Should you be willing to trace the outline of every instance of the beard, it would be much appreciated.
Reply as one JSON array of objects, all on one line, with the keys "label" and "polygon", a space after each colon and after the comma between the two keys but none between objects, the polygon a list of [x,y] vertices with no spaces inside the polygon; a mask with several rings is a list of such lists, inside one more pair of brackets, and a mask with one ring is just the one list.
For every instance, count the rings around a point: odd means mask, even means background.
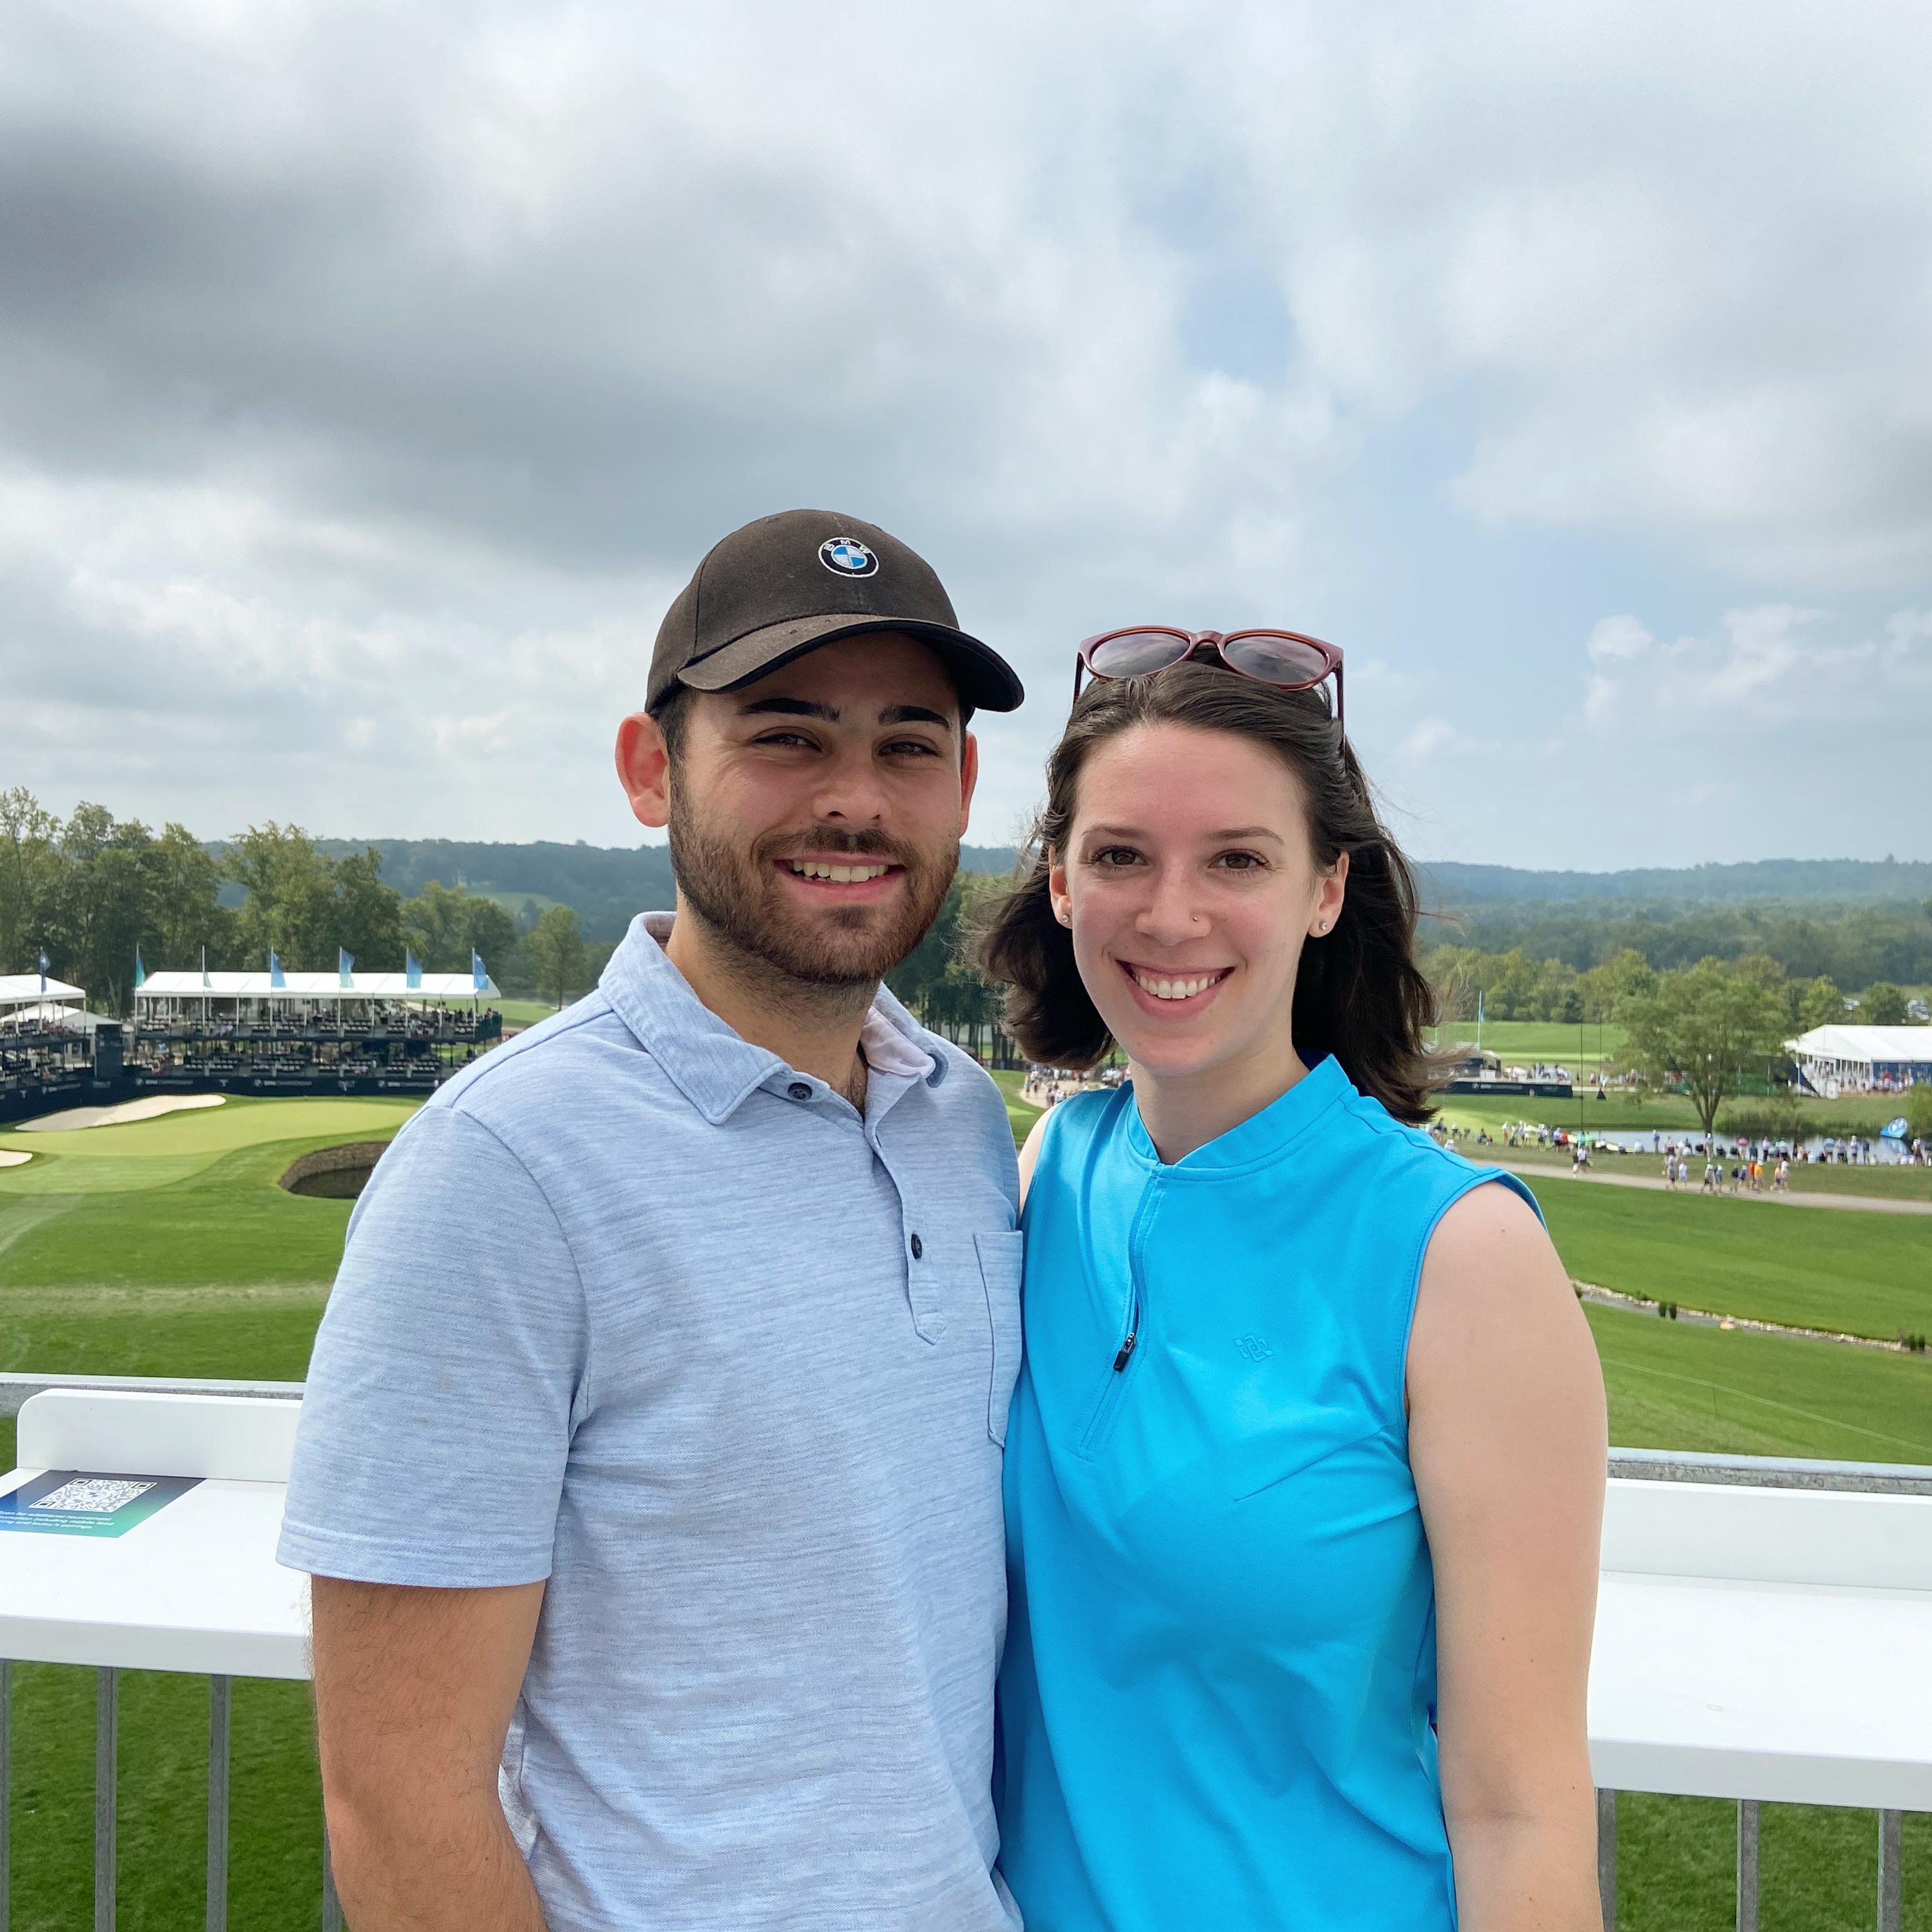
[{"label": "beard", "polygon": [[[928,852],[878,832],[776,832],[754,842],[748,850],[700,823],[674,789],[668,824],[669,851],[674,878],[684,903],[715,935],[762,976],[818,992],[849,993],[874,986],[916,947],[938,916],[958,865],[958,841]],[[777,861],[806,852],[887,862],[901,868],[904,884],[896,899],[866,905],[830,906],[813,915],[788,902],[776,872]]]}]

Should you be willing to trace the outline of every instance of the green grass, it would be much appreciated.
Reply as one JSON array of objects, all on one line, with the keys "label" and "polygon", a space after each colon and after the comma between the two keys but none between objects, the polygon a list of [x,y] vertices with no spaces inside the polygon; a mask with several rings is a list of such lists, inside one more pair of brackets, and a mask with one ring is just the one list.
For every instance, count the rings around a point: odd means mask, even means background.
[{"label": "green grass", "polygon": [[[1611,1024],[1564,1024],[1560,1023],[1486,1020],[1480,1030],[1483,1050],[1496,1053],[1506,1064],[1558,1064],[1574,1068],[1605,1064],[1621,1064],[1627,1036],[1624,1028]],[[1474,1046],[1478,1030],[1474,1020],[1446,1022],[1436,1032],[1435,1043],[1444,1046],[1457,1044]]]},{"label": "green grass", "polygon": [[558,1009],[548,999],[508,998],[495,1003],[507,1026],[521,1028],[530,1026],[550,1016]]},{"label": "green grass", "polygon": [[1592,1306],[1586,1310],[1603,1367],[1610,1408],[1611,1440],[1620,1446],[1865,1462],[1932,1462],[1932,1358],[1661,1319],[1654,1314]]},{"label": "green grass", "polygon": [[[273,1183],[296,1152],[338,1140],[382,1138],[407,1116],[407,1102],[232,1100],[224,1108],[70,1136],[0,1135],[0,1146],[31,1148],[42,1159],[0,1173],[0,1364],[62,1372],[300,1379],[350,1204],[290,1196]],[[1932,1461],[1932,1361],[1591,1309],[1619,1444],[1868,1460]],[[1887,1248],[1882,1232],[1932,1233],[1932,1220],[1783,1210],[1550,1183],[1538,1183],[1573,1273],[1658,1293],[1622,1271],[1669,1269],[1740,1295],[1773,1294],[1816,1309],[1872,1301],[1872,1284],[1922,1306],[1925,1247]],[[136,1672],[123,1678],[120,1924],[130,1932],[168,1932],[200,1922],[207,1694],[202,1680]],[[25,1932],[66,1932],[90,1919],[92,1672],[24,1665],[15,1669],[14,1924]],[[317,1919],[320,1815],[306,1687],[240,1681],[235,1696],[231,1922],[238,1926],[311,1924]],[[1620,1868],[1624,1932],[1717,1932],[1731,1924],[1731,1808],[1703,1801],[1628,1796],[1621,1807]],[[1870,1924],[1875,1834],[1870,1814],[1768,1806],[1763,1814],[1764,1932],[1835,1932]],[[1932,1819],[1908,1819],[1906,1926],[1932,1932]],[[1017,1100],[1019,1075],[997,1074],[1018,1141],[1038,1113]],[[13,1429],[0,1424],[0,1451],[11,1466]]]},{"label": "green grass", "polygon": [[296,1196],[276,1186],[277,1178],[300,1153],[346,1140],[388,1138],[415,1108],[404,1100],[230,1100],[224,1107],[68,1133],[0,1134],[0,1147],[31,1149],[35,1157],[27,1167],[0,1169],[0,1296],[10,1288],[320,1285],[332,1278],[350,1204]]},{"label": "green grass", "polygon": [[1016,1146],[1022,1145],[1034,1124],[1044,1110],[1022,1100],[1018,1096],[1024,1074],[1018,1070],[997,1070],[991,1076],[1000,1090]]},{"label": "green grass", "polygon": [[1902,1332],[1932,1331],[1932,1217],[1770,1206],[1760,1202],[1595,1186],[1564,1178],[1528,1176],[1559,1253],[1573,1279],[1726,1314],[1889,1340]]}]

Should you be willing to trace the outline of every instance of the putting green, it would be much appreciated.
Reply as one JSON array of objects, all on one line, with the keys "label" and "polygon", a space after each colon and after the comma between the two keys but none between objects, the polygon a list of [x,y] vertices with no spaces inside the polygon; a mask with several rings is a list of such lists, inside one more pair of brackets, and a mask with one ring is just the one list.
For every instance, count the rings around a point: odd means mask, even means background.
[{"label": "putting green", "polygon": [[0,1204],[16,1195],[145,1191],[189,1179],[236,1150],[280,1141],[376,1138],[394,1132],[419,1104],[412,1100],[376,1098],[231,1099],[225,1106],[54,1136],[0,1130],[0,1150],[30,1152],[36,1156],[27,1168],[0,1172]]}]

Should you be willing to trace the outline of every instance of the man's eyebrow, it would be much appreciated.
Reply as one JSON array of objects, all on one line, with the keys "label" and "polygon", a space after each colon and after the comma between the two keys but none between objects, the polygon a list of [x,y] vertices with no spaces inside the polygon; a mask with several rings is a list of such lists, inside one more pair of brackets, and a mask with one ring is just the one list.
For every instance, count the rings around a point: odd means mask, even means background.
[{"label": "man's eyebrow", "polygon": [[812,717],[836,724],[841,715],[835,707],[818,702],[781,696],[772,696],[747,702],[740,706],[738,715],[743,716],[769,714]]},{"label": "man's eyebrow", "polygon": [[880,712],[880,724],[889,726],[913,723],[928,723],[939,725],[950,732],[953,729],[953,721],[946,716],[925,707],[914,705],[900,705],[887,707]]}]

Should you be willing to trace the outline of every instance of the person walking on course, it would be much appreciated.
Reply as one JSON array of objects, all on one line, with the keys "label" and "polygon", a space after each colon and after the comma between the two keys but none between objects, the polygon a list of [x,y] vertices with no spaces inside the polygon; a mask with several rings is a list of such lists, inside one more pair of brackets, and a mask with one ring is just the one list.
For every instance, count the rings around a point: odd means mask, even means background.
[{"label": "person walking on course", "polygon": [[1005,1616],[1000,1462],[1019,1342],[1016,1159],[1001,1097],[974,1060],[920,1026],[878,982],[932,925],[953,875],[976,772],[973,710],[1012,710],[1023,694],[1010,668],[965,632],[932,569],[885,531],[843,515],[796,510],[747,525],[710,550],[659,630],[641,710],[618,728],[617,773],[639,820],[669,830],[676,910],[636,920],[592,994],[466,1069],[404,1126],[359,1201],[309,1371],[280,1556],[313,1576],[314,1673],[326,1815],[342,1900],[355,1932],[750,1932],[804,1926],[1012,1932],[1019,1921],[994,1868],[992,1698]]},{"label": "person walking on course", "polygon": [[1584,1721],[1606,1459],[1604,1396],[1590,1331],[1524,1184],[1440,1146],[1428,1133],[1433,998],[1414,961],[1415,889],[1317,681],[1340,670],[1340,652],[1295,634],[1138,631],[1088,640],[1080,663],[1095,674],[1052,754],[1030,874],[999,909],[985,944],[988,970],[1008,984],[1007,1025],[1030,1056],[1077,1068],[1124,1049],[1131,1084],[1072,1096],[1034,1128],[1026,1151],[1024,1348],[1005,1464],[1011,1618],[999,1690],[1000,1868],[1028,1924],[1041,1932],[1596,1932],[1595,1803]]}]

